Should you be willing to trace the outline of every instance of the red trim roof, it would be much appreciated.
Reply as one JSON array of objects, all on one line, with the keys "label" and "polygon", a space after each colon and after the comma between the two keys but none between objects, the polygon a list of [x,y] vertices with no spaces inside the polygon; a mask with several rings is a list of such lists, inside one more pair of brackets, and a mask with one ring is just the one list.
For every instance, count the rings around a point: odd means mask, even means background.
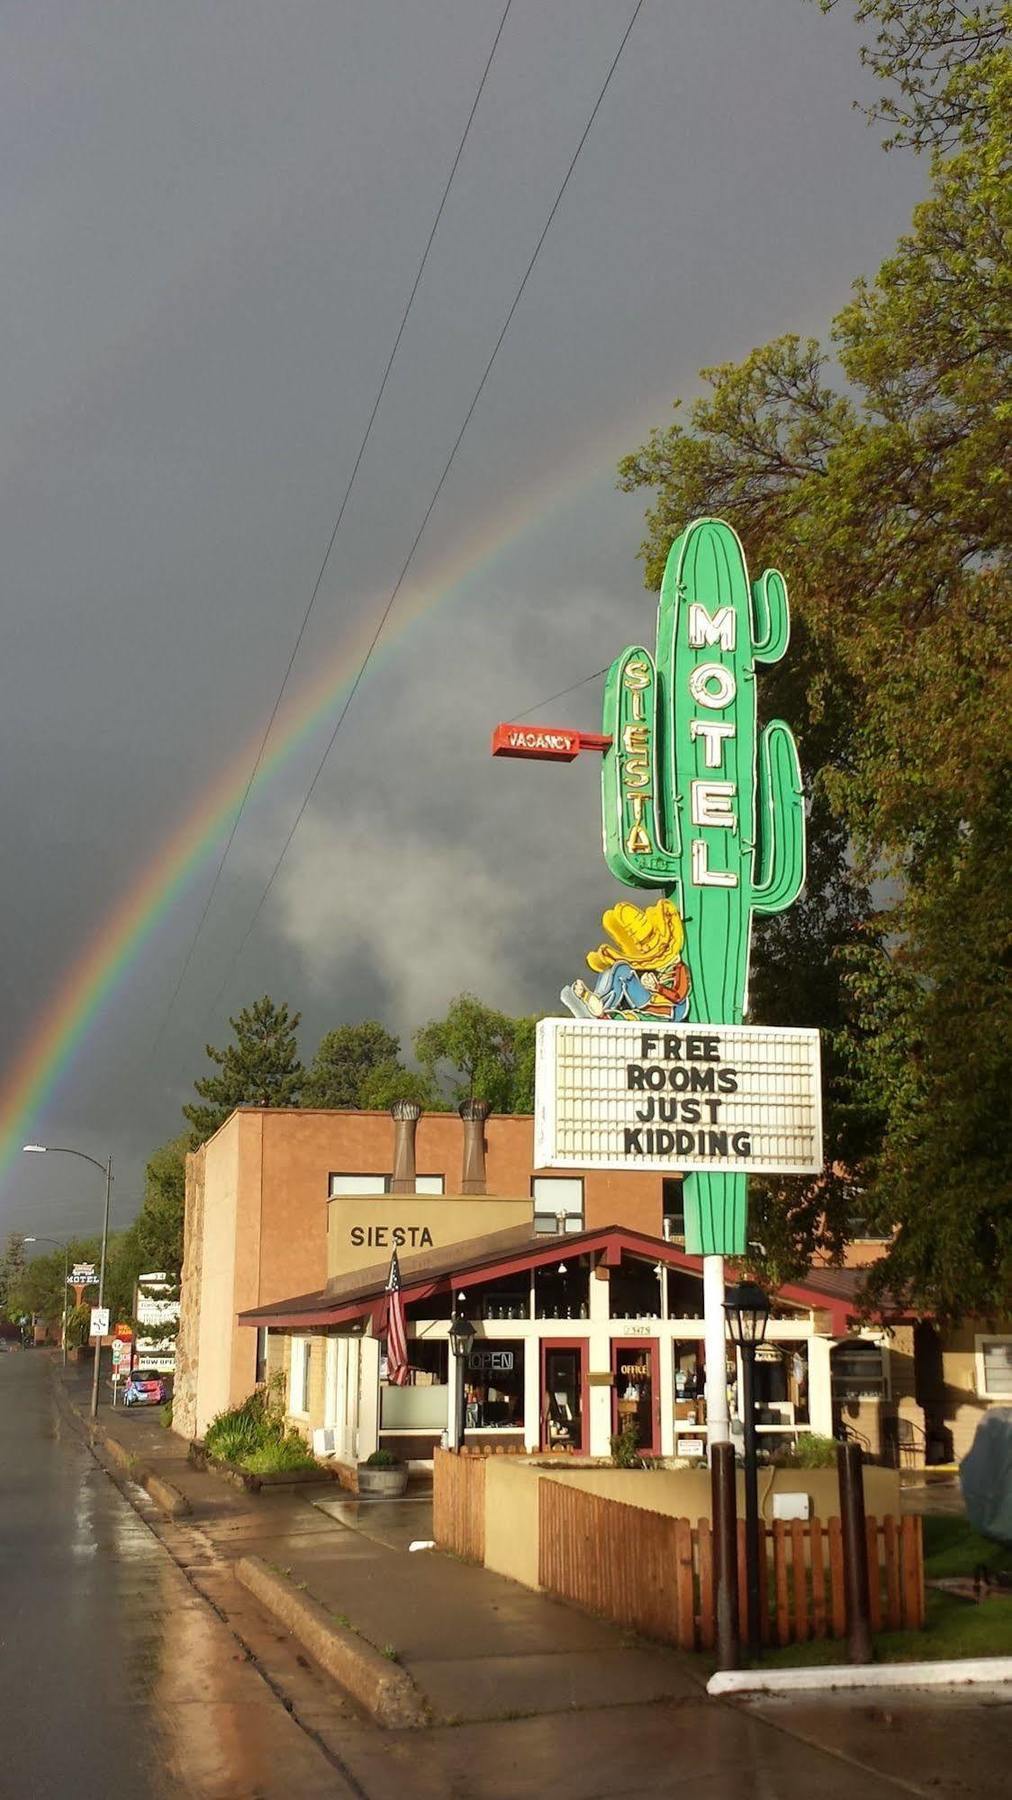
[{"label": "red trim roof", "polygon": [[[423,1256],[403,1258],[400,1267],[405,1304],[419,1303],[433,1295],[527,1271],[567,1256],[601,1252],[607,1266],[618,1266],[623,1252],[701,1277],[703,1261],[663,1238],[656,1238],[615,1224],[584,1233],[543,1236],[513,1228],[492,1238],[467,1240]],[[379,1329],[388,1264],[350,1274],[329,1288],[239,1313],[239,1324],[298,1330],[354,1323],[373,1315]],[[850,1321],[858,1315],[857,1290],[862,1271],[817,1269],[802,1281],[782,1284],[775,1296],[784,1302],[828,1314],[831,1335],[845,1337]]]}]

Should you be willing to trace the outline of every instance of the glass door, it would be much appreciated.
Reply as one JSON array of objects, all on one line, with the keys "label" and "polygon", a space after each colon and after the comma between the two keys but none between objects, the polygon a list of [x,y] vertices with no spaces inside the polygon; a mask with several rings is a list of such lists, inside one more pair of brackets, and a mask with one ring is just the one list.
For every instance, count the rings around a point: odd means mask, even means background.
[{"label": "glass door", "polygon": [[613,1430],[617,1436],[629,1425],[636,1430],[636,1449],[650,1455],[659,1455],[659,1406],[657,1340],[648,1339],[613,1342]]},{"label": "glass door", "polygon": [[586,1412],[584,1390],[586,1362],[586,1343],[573,1341],[545,1340],[542,1345],[542,1447],[546,1449],[569,1449],[582,1453],[584,1446]]}]

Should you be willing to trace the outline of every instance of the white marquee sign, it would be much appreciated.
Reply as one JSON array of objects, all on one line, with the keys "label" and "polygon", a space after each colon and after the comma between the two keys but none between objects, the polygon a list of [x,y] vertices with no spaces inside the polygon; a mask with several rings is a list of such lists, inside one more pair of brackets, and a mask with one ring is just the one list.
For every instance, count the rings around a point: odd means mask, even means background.
[{"label": "white marquee sign", "polygon": [[540,1021],[537,1028],[535,1167],[798,1174],[815,1173],[823,1167],[819,1035],[816,1030],[725,1025],[670,1025],[553,1018]]}]

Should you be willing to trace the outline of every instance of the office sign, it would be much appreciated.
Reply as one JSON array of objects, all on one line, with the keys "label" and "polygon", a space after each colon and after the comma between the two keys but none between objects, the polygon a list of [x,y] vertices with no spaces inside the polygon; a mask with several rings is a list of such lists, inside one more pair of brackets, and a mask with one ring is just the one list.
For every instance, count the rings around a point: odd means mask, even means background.
[{"label": "office sign", "polygon": [[672,1025],[649,1027],[640,1022],[545,1019],[538,1024],[535,1167],[725,1173],[808,1174],[822,1168],[821,1091],[818,1031],[733,1025]]}]

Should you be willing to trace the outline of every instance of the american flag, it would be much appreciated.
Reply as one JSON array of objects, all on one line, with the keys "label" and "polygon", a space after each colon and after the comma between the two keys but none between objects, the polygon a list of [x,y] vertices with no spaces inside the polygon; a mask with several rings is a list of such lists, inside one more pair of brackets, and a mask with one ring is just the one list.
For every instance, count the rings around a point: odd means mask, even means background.
[{"label": "american flag", "polygon": [[387,1301],[387,1378],[392,1385],[402,1386],[408,1384],[410,1372],[408,1358],[404,1304],[398,1258],[395,1250],[392,1255],[386,1288]]}]

